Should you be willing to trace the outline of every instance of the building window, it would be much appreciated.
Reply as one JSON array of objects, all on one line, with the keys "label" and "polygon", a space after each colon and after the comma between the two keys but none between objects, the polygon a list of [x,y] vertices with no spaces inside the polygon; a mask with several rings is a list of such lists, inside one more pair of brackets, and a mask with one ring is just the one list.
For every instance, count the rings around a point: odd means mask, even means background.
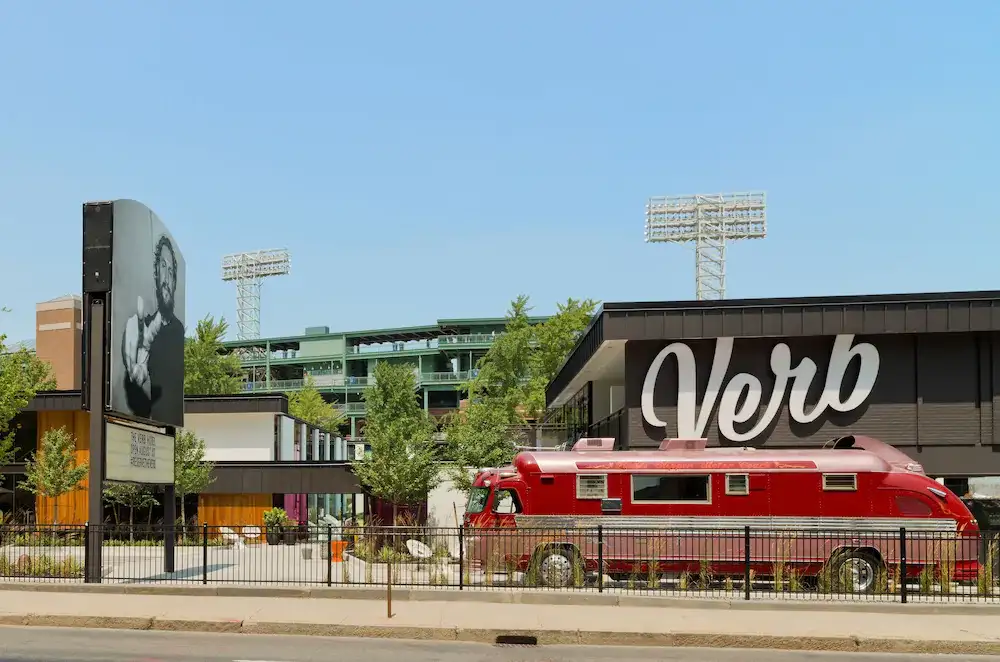
[{"label": "building window", "polygon": [[20,486],[27,477],[22,473],[10,473],[4,475],[4,485],[0,487],[0,511],[8,522],[22,524],[32,524],[35,520],[35,513],[36,499],[35,495]]},{"label": "building window", "polygon": [[694,475],[672,474],[670,475],[632,475],[632,502],[639,503],[710,503],[710,475]]},{"label": "building window", "polygon": [[11,429],[14,433],[14,451],[13,462],[18,463],[25,462],[37,448],[37,412],[20,412],[11,422]]}]

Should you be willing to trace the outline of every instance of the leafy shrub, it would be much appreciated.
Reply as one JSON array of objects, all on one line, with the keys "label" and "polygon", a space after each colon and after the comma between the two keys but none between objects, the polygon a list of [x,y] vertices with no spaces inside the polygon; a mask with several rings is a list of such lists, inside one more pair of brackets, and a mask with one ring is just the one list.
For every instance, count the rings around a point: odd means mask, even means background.
[{"label": "leafy shrub", "polygon": [[19,557],[15,562],[4,556],[0,556],[0,576],[11,577],[56,578],[79,578],[83,576],[84,570],[83,564],[73,556],[57,559],[45,554],[32,556],[25,554]]},{"label": "leafy shrub", "polygon": [[980,596],[992,596],[996,586],[996,579],[994,575],[994,565],[998,550],[996,540],[988,544],[985,562],[979,565],[977,581],[978,591]]}]

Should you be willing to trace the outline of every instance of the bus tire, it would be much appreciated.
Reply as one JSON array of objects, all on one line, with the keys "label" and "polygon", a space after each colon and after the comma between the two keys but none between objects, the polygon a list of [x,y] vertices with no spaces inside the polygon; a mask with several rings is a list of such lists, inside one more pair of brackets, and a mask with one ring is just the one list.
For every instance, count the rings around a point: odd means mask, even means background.
[{"label": "bus tire", "polygon": [[885,564],[877,553],[872,550],[860,549],[843,549],[836,553],[829,562],[833,572],[833,581],[834,591],[859,594],[870,594],[876,591],[879,578],[885,572]]},{"label": "bus tire", "polygon": [[574,548],[567,546],[551,546],[539,547],[533,555],[532,564],[537,570],[538,580],[541,585],[552,588],[565,588],[573,586],[575,582],[575,574],[576,566],[579,562],[579,556]]}]

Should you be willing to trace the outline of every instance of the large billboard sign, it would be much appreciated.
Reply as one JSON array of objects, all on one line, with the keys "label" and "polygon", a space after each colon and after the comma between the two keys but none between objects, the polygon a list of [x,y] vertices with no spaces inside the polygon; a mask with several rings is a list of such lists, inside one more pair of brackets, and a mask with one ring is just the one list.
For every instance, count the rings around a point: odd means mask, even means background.
[{"label": "large billboard sign", "polygon": [[110,352],[110,409],[114,412],[170,426],[183,426],[185,287],[185,262],[176,242],[159,217],[143,204],[132,200],[115,200],[112,207],[112,270],[110,305],[110,335],[108,345]]},{"label": "large billboard sign", "polygon": [[160,433],[108,421],[105,428],[106,459],[105,476],[108,481],[130,482],[146,484],[168,484],[174,481],[174,437]]},{"label": "large billboard sign", "polygon": [[[734,342],[733,337],[720,337],[715,340],[714,357],[707,376],[707,384],[699,398],[698,387],[706,381],[701,379],[693,350],[683,342],[672,343],[660,350],[647,369],[642,385],[641,410],[645,423],[652,427],[667,428],[669,423],[661,419],[654,405],[655,391],[665,360],[672,356],[676,359],[676,428],[678,437],[687,439],[704,437],[714,410],[719,432],[727,441],[745,443],[755,440],[773,427],[783,406],[787,408],[789,419],[800,424],[811,424],[831,410],[847,414],[862,407],[869,401],[879,375],[880,357],[878,350],[868,342],[856,342],[853,334],[842,334],[835,337],[832,350],[824,365],[825,379],[817,379],[819,364],[811,357],[803,357],[793,366],[792,353],[787,342],[776,343],[770,352],[769,367],[773,376],[769,379],[747,372],[734,373],[730,368]],[[857,367],[857,374],[852,380],[847,377],[852,361]],[[771,380],[769,397],[765,384]],[[809,404],[809,394],[818,392]]]}]

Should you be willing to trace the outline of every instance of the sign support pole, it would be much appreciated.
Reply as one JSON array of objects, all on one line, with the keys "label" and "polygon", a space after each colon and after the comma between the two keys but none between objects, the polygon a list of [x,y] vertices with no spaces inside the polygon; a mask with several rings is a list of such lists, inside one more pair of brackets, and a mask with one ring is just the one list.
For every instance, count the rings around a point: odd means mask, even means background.
[{"label": "sign support pole", "polygon": [[90,583],[102,583],[103,561],[102,557],[104,533],[103,486],[105,467],[105,446],[104,442],[106,398],[105,379],[105,350],[106,302],[103,294],[88,294],[88,313],[89,342],[87,363],[88,377],[90,428],[89,478],[88,493],[88,515],[87,566],[85,570],[85,582]]},{"label": "sign support pole", "polygon": [[[175,569],[175,547],[178,530],[176,524],[177,516],[175,483],[164,484],[164,573],[173,573]],[[182,523],[180,531],[182,535],[186,535],[186,523]],[[176,439],[176,429],[167,431]]]}]

